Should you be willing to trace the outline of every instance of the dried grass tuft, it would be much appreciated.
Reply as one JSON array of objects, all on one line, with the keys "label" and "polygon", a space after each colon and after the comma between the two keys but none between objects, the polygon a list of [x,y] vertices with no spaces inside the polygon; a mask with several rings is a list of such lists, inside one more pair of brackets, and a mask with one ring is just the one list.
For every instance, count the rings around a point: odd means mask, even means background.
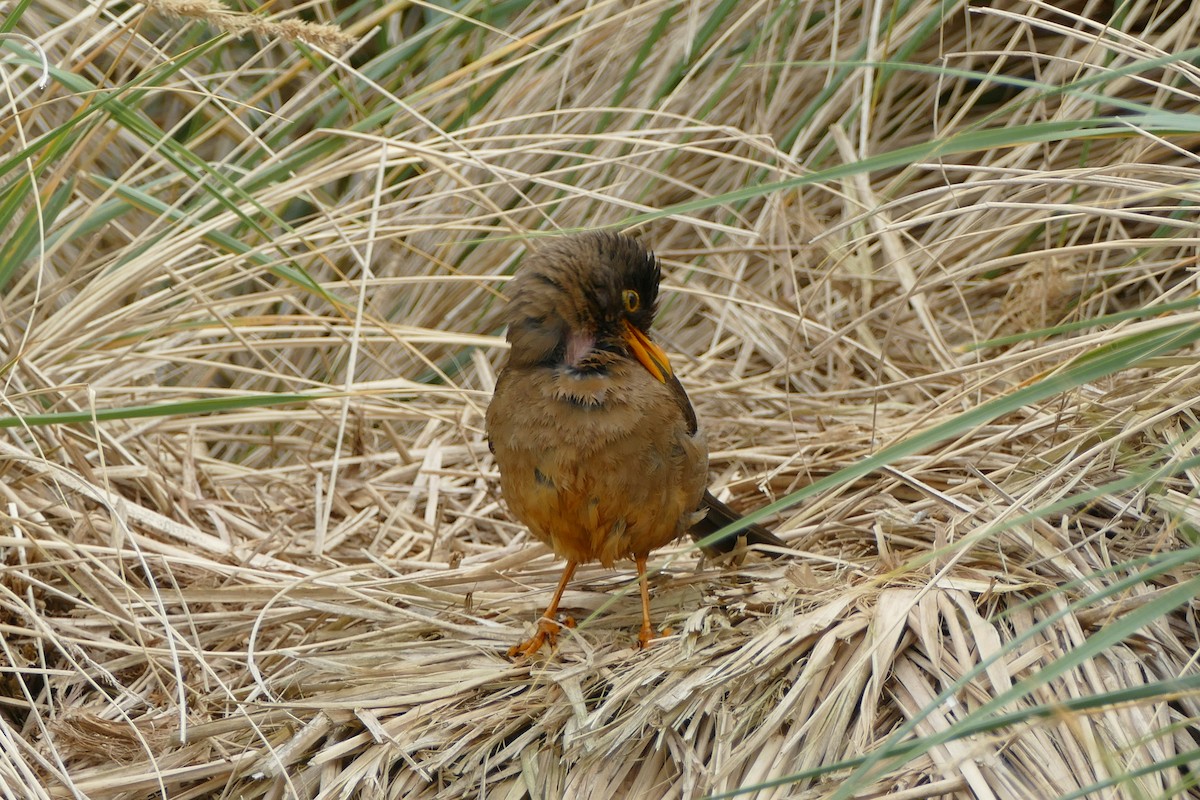
[{"label": "dried grass tuft", "polygon": [[[327,68],[284,42],[203,47],[157,19],[34,4],[20,18],[58,65],[58,82],[34,108],[7,109],[0,127],[7,153],[35,141],[36,157],[5,161],[0,353],[0,775],[10,794],[33,797],[697,797],[742,791],[759,798],[1169,796],[1195,791],[1197,444],[1195,133],[1196,69],[1184,55],[1199,45],[1192,6],[1133,2],[1109,23],[1040,3],[887,7],[645,2],[478,4],[456,16],[417,6],[392,17],[339,20],[364,49]],[[563,603],[579,622],[553,655],[513,664],[503,652],[532,628],[561,566],[503,511],[481,422],[504,346],[495,318],[504,281],[533,235],[603,225],[634,227],[665,260],[665,300],[657,329],[710,432],[713,487],[747,511],[817,486],[769,521],[797,552],[789,561],[702,562],[683,542],[655,554],[654,615],[674,632],[645,653],[632,648],[640,613],[631,569],[581,568]],[[12,87],[36,78],[36,59],[13,56]],[[158,1],[154,10],[188,16],[197,5]]]}]

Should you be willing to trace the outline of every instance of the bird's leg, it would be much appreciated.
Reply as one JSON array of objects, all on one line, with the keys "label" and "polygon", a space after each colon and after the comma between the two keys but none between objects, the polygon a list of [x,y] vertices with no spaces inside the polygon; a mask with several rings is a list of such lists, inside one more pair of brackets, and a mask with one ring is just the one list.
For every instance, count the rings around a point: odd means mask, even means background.
[{"label": "bird's leg", "polygon": [[639,579],[642,607],[643,622],[638,638],[640,649],[645,649],[653,639],[660,635],[664,635],[669,632],[665,630],[656,635],[651,623],[649,590],[646,569],[646,556],[635,557]]},{"label": "bird's leg", "polygon": [[[531,656],[540,649],[544,642],[548,640],[553,648],[560,627],[555,618],[563,594],[577,567],[577,562],[568,561],[555,593],[545,612],[538,621],[537,632],[529,639],[511,648],[508,652],[509,658],[515,658],[521,656]],[[572,623],[568,622],[568,627],[573,627]]]}]

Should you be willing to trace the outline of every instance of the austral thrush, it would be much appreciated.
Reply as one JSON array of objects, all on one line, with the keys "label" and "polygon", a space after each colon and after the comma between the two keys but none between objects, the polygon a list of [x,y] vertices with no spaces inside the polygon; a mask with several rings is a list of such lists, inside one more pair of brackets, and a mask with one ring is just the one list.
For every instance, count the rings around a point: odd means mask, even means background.
[{"label": "austral thrush", "polygon": [[[651,625],[646,570],[647,554],[687,532],[699,540],[739,518],[707,490],[707,444],[693,408],[665,353],[650,338],[661,272],[658,260],[631,237],[601,233],[591,233],[554,240],[526,258],[507,290],[511,300],[505,312],[511,349],[486,415],[487,435],[500,471],[502,493],[513,514],[568,564],[534,637],[510,649],[510,657],[533,654],[558,632],[557,606],[578,564],[597,560],[609,567],[620,558],[633,558],[639,575],[643,614],[639,643],[644,648],[656,635]],[[760,525],[751,525],[740,532],[750,544],[784,547],[784,543]],[[737,535],[716,543],[714,549],[727,552],[737,546]]]}]

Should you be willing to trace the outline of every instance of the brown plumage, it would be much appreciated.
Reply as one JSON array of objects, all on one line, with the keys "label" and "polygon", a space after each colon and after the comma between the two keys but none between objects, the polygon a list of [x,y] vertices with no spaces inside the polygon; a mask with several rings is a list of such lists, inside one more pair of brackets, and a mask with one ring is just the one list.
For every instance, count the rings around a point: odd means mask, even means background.
[{"label": "brown plumage", "polygon": [[[556,608],[577,564],[598,560],[607,567],[625,557],[637,562],[643,606],[642,647],[653,638],[645,566],[648,554],[688,531],[699,540],[739,517],[707,491],[707,446],[694,411],[665,354],[647,334],[655,316],[660,269],[656,258],[631,237],[593,233],[554,240],[526,259],[508,289],[511,300],[505,312],[511,349],[486,415],[488,438],[501,474],[501,491],[512,512],[567,562],[563,577],[534,637],[509,651],[511,656],[532,654],[557,633]],[[784,547],[784,543],[761,526],[751,525],[740,534],[750,543]],[[737,537],[729,537],[712,548],[728,552],[737,546]]]}]

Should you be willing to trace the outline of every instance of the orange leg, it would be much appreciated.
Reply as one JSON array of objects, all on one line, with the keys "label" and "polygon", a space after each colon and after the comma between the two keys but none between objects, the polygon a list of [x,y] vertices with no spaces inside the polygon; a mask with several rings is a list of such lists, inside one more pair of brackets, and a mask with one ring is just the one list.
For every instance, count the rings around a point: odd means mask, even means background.
[{"label": "orange leg", "polygon": [[[538,622],[537,631],[533,637],[511,648],[508,652],[509,658],[516,658],[520,656],[531,656],[539,650],[545,641],[549,641],[552,647],[556,644],[556,639],[560,626],[555,620],[559,604],[567,586],[577,568],[577,563],[573,561],[568,561],[555,593],[548,607]],[[573,626],[569,621],[567,626]]]},{"label": "orange leg", "polygon": [[649,590],[646,569],[646,556],[635,558],[638,573],[642,603],[643,620],[641,630],[638,637],[639,648],[644,649],[648,647],[650,642],[659,635],[664,635],[668,633],[665,629],[659,634],[655,633],[651,623]]}]

